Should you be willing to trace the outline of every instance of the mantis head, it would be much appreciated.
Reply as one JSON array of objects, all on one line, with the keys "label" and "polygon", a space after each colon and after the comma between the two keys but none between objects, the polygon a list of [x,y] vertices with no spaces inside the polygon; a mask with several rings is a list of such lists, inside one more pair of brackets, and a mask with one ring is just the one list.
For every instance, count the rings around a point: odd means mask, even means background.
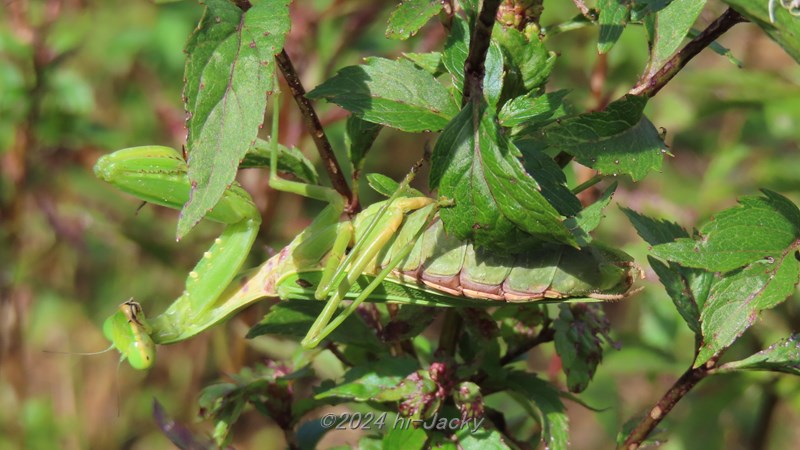
[{"label": "mantis head", "polygon": [[140,304],[131,299],[120,305],[119,309],[103,323],[103,332],[106,337],[121,354],[121,360],[127,359],[133,368],[139,370],[148,370],[155,361],[156,352],[155,345],[150,335],[152,330],[145,317]]}]

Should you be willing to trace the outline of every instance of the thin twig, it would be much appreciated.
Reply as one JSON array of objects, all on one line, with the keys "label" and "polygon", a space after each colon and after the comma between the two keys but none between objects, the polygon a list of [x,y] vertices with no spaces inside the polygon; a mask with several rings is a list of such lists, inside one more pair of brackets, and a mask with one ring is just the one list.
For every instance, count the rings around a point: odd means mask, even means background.
[{"label": "thin twig", "polygon": [[[708,46],[733,26],[738,23],[748,20],[730,7],[724,13],[693,39],[659,69],[654,72],[647,68],[644,75],[629,92],[631,94],[652,97],[658,93],[687,63],[703,49]],[[559,166],[563,168],[572,160],[573,156],[565,152],[560,152],[554,159]],[[583,2],[576,1],[576,5]]]},{"label": "thin twig", "polygon": [[702,50],[713,42],[737,23],[745,22],[748,20],[730,7],[724,13],[715,20],[704,30],[688,43],[659,69],[653,72],[649,66],[646,73],[628,93],[632,94],[652,97],[662,88],[692,59]]},{"label": "thin twig", "polygon": [[655,428],[679,401],[701,380],[713,372],[720,355],[716,355],[703,365],[697,368],[689,368],[672,386],[648,413],[630,433],[621,448],[625,450],[637,450],[642,443]]},{"label": "thin twig", "polygon": [[347,212],[354,212],[357,208],[356,201],[351,190],[344,177],[340,166],[318,117],[310,102],[305,96],[306,92],[292,63],[287,53],[283,50],[275,56],[278,65],[300,110],[307,128],[315,144],[329,176],[333,187],[348,200]]},{"label": "thin twig", "polygon": [[[351,213],[358,211],[358,201],[347,183],[328,139],[317,115],[310,102],[305,96],[306,92],[292,63],[287,53],[283,50],[275,56],[277,63],[285,79],[300,110],[307,128],[316,146],[335,190],[347,199],[346,212]],[[235,5],[243,11],[247,11],[253,6],[249,0],[233,0]]]},{"label": "thin twig", "polygon": [[543,343],[553,341],[555,334],[555,329],[547,327],[541,330],[536,336],[529,340],[510,350],[501,358],[500,363],[501,366],[508,364],[512,362],[535,347]]},{"label": "thin twig", "polygon": [[462,325],[462,320],[460,316],[455,310],[455,308],[448,308],[444,316],[444,321],[440,333],[439,345],[436,354],[440,356],[454,357],[456,352],[458,340],[461,333]]},{"label": "thin twig", "polygon": [[354,367],[354,365],[338,348],[334,342],[328,341],[325,347],[344,365],[348,367]]},{"label": "thin twig", "polygon": [[469,52],[465,62],[464,71],[465,76],[463,89],[462,106],[467,104],[470,98],[482,98],[482,84],[484,76],[485,67],[484,65],[489,46],[493,27],[496,20],[496,15],[500,4],[500,0],[485,0],[480,10],[470,42]]}]

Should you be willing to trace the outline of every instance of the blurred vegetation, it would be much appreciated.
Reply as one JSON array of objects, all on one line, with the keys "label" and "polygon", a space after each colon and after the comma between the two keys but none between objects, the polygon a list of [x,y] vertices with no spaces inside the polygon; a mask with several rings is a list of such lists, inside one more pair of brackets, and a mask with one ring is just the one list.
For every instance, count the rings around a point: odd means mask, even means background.
[{"label": "blurred vegetation", "polygon": [[[4,2],[0,19],[0,354],[0,449],[149,449],[172,448],[152,418],[153,397],[177,420],[210,433],[208,424],[195,424],[199,389],[277,352],[267,341],[245,341],[242,336],[270,305],[260,304],[221,327],[180,344],[160,349],[157,367],[144,375],[118,365],[115,352],[94,356],[69,355],[61,352],[94,352],[106,347],[98,325],[121,302],[132,296],[159,312],[179,293],[186,273],[220,229],[205,223],[178,244],[174,240],[176,213],[139,204],[95,180],[91,167],[100,155],[128,146],[157,143],[180,148],[185,138],[181,97],[184,57],[182,49],[202,10],[192,2],[21,0]],[[800,202],[800,67],[753,24],[742,24],[719,40],[745,65],[742,71],[724,57],[705,50],[648,105],[648,117],[665,131],[672,155],[662,171],[634,185],[623,180],[614,200],[648,215],[670,218],[691,229],[734,202],[737,196],[770,187]],[[597,414],[569,402],[573,449],[611,448],[622,421],[652,405],[691,361],[694,339],[650,270],[644,292],[631,300],[606,305],[621,351],[610,350],[582,401],[607,410]],[[671,431],[665,449],[789,449],[800,440],[800,384],[792,376],[755,373],[720,376],[686,396],[663,425]],[[399,45],[383,38],[391,3],[366,0],[295,1],[292,28],[286,46],[306,87],[313,87],[343,66],[358,63],[363,55],[397,56],[400,51],[426,51],[440,46],[446,34],[432,23],[416,37]],[[570,88],[574,104],[596,109],[633,86],[647,59],[643,28],[629,26],[607,57],[596,55],[597,28],[589,27],[558,34],[548,41],[549,48],[561,54],[547,90]],[[251,257],[254,265],[290,239],[312,219],[322,206],[267,190],[264,171],[246,171],[240,177],[265,215],[264,231]],[[388,130],[382,134],[365,170],[398,178],[431,139]],[[764,314],[763,320],[727,356],[745,356],[800,328],[799,302],[795,298]],[[235,448],[284,448],[283,432],[256,413],[247,413],[235,427]],[[609,208],[599,234],[645,262],[646,247],[617,208]],[[316,157],[294,106],[283,102],[281,140],[299,146],[311,159]],[[529,367],[563,384],[552,347],[541,347],[529,357]],[[318,108],[337,151],[343,151],[343,111],[321,103]],[[577,13],[571,2],[548,2],[542,21],[545,26],[567,20]],[[358,442],[354,433],[331,432],[320,446]],[[332,378],[342,373],[336,359],[314,368]],[[725,8],[714,3],[700,18],[699,29]],[[532,425],[521,410],[518,422],[508,426],[523,435]],[[577,181],[591,177],[591,171],[579,169],[567,174]],[[496,398],[494,408],[512,408],[507,399]],[[362,187],[364,204],[376,197]]]}]

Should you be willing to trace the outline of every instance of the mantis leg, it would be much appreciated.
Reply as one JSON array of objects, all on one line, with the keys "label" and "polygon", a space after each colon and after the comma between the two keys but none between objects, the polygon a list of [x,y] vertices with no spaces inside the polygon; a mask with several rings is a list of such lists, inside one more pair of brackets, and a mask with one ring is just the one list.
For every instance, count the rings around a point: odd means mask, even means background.
[{"label": "mantis leg", "polygon": [[[360,234],[359,238],[353,248],[333,275],[329,275],[332,266],[327,266],[322,279],[331,283],[321,283],[317,291],[317,297],[325,297],[333,288],[335,291],[301,343],[306,348],[314,348],[323,337],[319,336],[323,329],[327,330],[325,336],[333,330],[328,324],[342,300],[358,278],[370,264],[374,262],[379,252],[390,242],[392,237],[403,223],[406,213],[430,205],[434,201],[426,197],[398,198],[407,187],[416,172],[413,171],[406,177],[392,196],[380,206],[372,219]],[[373,286],[367,295],[375,289]],[[388,271],[380,279],[384,279]],[[359,303],[365,299],[365,294]]]},{"label": "mantis leg", "polygon": [[[392,196],[380,205],[377,212],[370,216],[371,220],[357,235],[356,243],[346,257],[341,261],[356,227],[345,227],[332,244],[320,246],[329,254],[320,283],[315,292],[316,299],[325,299],[333,289],[335,291],[301,343],[305,348],[313,348],[322,339],[318,337],[323,328],[327,329],[326,335],[332,331],[331,327],[326,328],[341,301],[368,265],[374,262],[379,252],[390,242],[392,237],[403,223],[406,213],[424,207],[434,201],[426,197],[400,198],[413,178],[416,170],[412,170],[406,177]],[[304,233],[311,239],[325,227],[329,226],[334,215],[339,216],[344,210],[344,199],[335,189],[282,179],[277,174],[277,164],[278,98],[277,92],[274,96],[274,109],[272,127],[270,178],[270,186],[275,189],[329,202],[329,205]],[[309,244],[305,250],[313,250],[314,246]],[[303,240],[305,236],[301,235],[299,239]]]},{"label": "mantis leg", "polygon": [[[374,290],[378,287],[397,265],[405,259],[414,247],[417,241],[427,227],[430,219],[436,214],[437,208],[431,208],[424,221],[424,225],[417,230],[413,238],[403,246],[402,250],[392,259],[360,294],[357,298],[352,301],[345,310],[341,312],[332,320],[330,320],[334,307],[331,307],[331,312],[328,316],[328,320],[324,323],[319,319],[325,315],[325,310],[320,316],[312,327],[305,339],[302,341],[302,345],[307,348],[314,348],[324,339],[339,326],[343,323],[346,318],[355,311],[358,306],[365,301]],[[344,292],[345,294],[357,277],[350,281],[351,276],[348,276],[348,284]],[[335,295],[339,295],[342,291],[344,284],[342,284]],[[334,303],[333,299],[326,305],[326,309]],[[360,272],[350,271],[351,274],[355,273],[360,275]],[[339,301],[336,301],[336,306],[338,306]]]}]

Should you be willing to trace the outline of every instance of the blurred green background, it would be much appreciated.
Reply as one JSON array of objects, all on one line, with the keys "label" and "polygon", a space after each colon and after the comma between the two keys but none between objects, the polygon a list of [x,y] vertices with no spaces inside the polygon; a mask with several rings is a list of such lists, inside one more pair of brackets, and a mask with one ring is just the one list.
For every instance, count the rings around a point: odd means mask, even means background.
[{"label": "blurred green background", "polygon": [[[107,347],[99,326],[118,304],[132,296],[158,313],[180,292],[186,273],[221,229],[205,223],[178,244],[174,239],[177,212],[140,204],[94,178],[91,167],[100,155],[129,146],[159,144],[180,148],[185,137],[181,96],[185,42],[203,11],[196,3],[104,0],[20,0],[3,2],[0,22],[0,449],[173,449],[151,417],[155,397],[175,419],[203,432],[207,425],[197,422],[196,396],[200,388],[264,357],[265,343],[247,342],[241,336],[268,308],[268,301],[242,313],[226,325],[184,343],[159,349],[158,364],[148,373],[133,372],[111,352],[96,356],[67,355],[61,352],[93,352]],[[707,49],[653,99],[647,109],[654,124],[664,128],[673,155],[662,170],[635,184],[623,179],[615,201],[643,213],[673,220],[690,229],[734,202],[737,196],[770,187],[800,202],[800,67],[756,27],[743,23],[720,39],[744,65],[744,70]],[[606,305],[622,350],[609,349],[592,385],[580,398],[605,412],[596,413],[570,402],[573,449],[609,449],[622,423],[651,405],[692,361],[693,337],[647,267],[646,291],[627,301]],[[665,449],[789,449],[800,440],[800,382],[786,375],[739,374],[713,378],[687,396],[663,424],[671,437]],[[295,1],[292,30],[286,47],[309,90],[340,68],[371,54],[395,58],[402,52],[439,50],[446,32],[434,22],[409,41],[400,43],[384,39],[385,22],[394,2],[361,0]],[[547,45],[561,54],[547,90],[570,88],[575,111],[594,109],[623,94],[635,83],[646,61],[646,41],[642,27],[629,26],[607,58],[596,54],[597,28],[589,27],[552,36]],[[253,266],[304,228],[322,205],[268,191],[265,172],[249,170],[240,176],[265,216],[263,231],[251,256]],[[367,170],[399,178],[435,137],[383,131],[367,163]],[[772,311],[728,353],[728,358],[747,355],[800,328],[800,313],[796,297]],[[236,448],[283,448],[283,437],[278,428],[257,414],[246,414],[234,430]],[[599,234],[606,242],[619,244],[646,267],[645,247],[616,207],[610,207]],[[299,146],[311,159],[317,158],[293,103],[284,100],[281,115],[281,142]],[[343,111],[320,103],[319,111],[337,151],[343,153]],[[551,345],[530,355],[531,368],[554,380],[560,380]],[[570,2],[545,2],[544,26],[567,20],[578,12]],[[332,432],[320,446],[357,442],[357,436]],[[724,6],[712,2],[696,25],[699,29],[719,14]],[[573,183],[591,176],[590,170],[572,165],[567,172]],[[523,434],[531,425],[521,412],[514,426]],[[362,187],[364,201],[376,198]],[[612,179],[588,193],[600,192]]]}]

